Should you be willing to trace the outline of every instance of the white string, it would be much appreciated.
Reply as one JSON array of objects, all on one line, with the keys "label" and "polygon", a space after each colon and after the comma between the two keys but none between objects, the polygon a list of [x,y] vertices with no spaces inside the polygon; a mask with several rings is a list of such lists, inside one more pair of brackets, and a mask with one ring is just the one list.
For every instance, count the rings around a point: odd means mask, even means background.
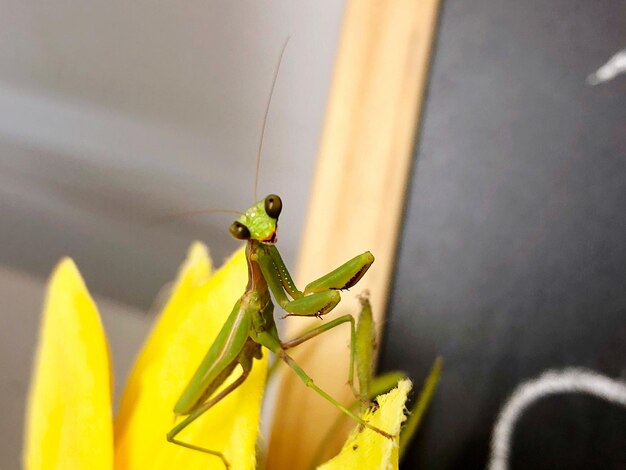
[{"label": "white string", "polygon": [[611,57],[607,62],[594,72],[587,77],[587,83],[590,85],[597,85],[610,80],[621,74],[626,72],[626,48],[624,48]]},{"label": "white string", "polygon": [[519,385],[503,407],[494,427],[491,444],[491,453],[488,465],[488,470],[507,470],[512,436],[516,423],[526,409],[535,402],[547,396],[564,393],[577,393],[588,394],[615,404],[626,407],[626,383],[609,378],[587,369],[579,368],[568,368],[561,370],[548,370],[536,379],[532,379]]}]

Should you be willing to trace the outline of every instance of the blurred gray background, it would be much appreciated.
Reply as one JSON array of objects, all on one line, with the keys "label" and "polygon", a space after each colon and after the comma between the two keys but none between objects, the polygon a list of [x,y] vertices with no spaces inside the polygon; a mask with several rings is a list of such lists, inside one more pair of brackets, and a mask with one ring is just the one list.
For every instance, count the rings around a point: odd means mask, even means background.
[{"label": "blurred gray background", "polygon": [[0,0],[0,304],[0,468],[19,468],[24,405],[46,276],[61,257],[69,254],[76,261],[90,289],[97,298],[112,345],[118,391],[151,322],[150,307],[160,288],[174,277],[190,243],[198,238],[208,244],[217,265],[239,244],[227,234],[231,216],[215,215],[155,223],[173,213],[206,208],[245,209],[252,203],[256,152],[263,112],[280,49],[287,36],[291,36],[270,112],[259,184],[259,196],[276,191],[285,201],[279,243],[289,265],[293,265],[301,233],[344,4],[338,1],[219,2],[210,0],[177,2],[60,0],[56,2]]}]

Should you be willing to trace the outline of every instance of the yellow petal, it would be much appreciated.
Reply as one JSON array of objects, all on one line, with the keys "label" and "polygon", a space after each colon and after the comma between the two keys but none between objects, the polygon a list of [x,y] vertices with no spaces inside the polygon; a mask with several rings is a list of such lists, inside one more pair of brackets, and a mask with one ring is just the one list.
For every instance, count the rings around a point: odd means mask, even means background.
[{"label": "yellow petal", "polygon": [[[194,244],[180,272],[174,291],[137,362],[126,387],[115,426],[116,468],[127,469],[224,469],[220,458],[181,447],[167,442],[165,436],[174,424],[173,407],[245,288],[247,281],[247,269],[243,250],[238,251],[214,276],[209,278],[210,264],[204,245]],[[184,441],[224,453],[233,469],[252,469],[255,464],[255,444],[258,431],[260,406],[265,379],[267,363],[265,358],[255,362],[252,372],[244,384],[213,407],[176,437]],[[233,374],[241,374],[238,366]]]},{"label": "yellow petal", "polygon": [[398,469],[398,437],[402,423],[406,419],[405,412],[405,404],[407,396],[411,389],[411,381],[406,379],[399,382],[397,387],[388,393],[377,397],[379,408],[374,411],[368,411],[362,416],[367,422],[396,436],[392,441],[371,430],[358,427],[351,433],[339,454],[329,461],[318,467],[318,470],[339,470],[348,469],[371,470],[383,470]]},{"label": "yellow petal", "polygon": [[49,281],[27,410],[24,461],[25,469],[113,469],[113,437],[111,407],[111,385],[108,348],[97,310],[73,261],[65,258],[55,269]]}]

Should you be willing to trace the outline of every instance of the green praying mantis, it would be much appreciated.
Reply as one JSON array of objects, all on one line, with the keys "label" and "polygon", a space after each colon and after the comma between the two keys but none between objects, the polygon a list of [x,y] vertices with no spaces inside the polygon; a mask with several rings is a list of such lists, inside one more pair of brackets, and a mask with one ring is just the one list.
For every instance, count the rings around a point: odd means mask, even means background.
[{"label": "green praying mantis", "polygon": [[[273,314],[274,307],[271,294],[288,316],[321,317],[332,310],[340,301],[340,290],[352,288],[362,278],[374,261],[373,255],[368,251],[356,256],[339,267],[307,285],[303,291],[298,290],[275,245],[278,219],[282,209],[282,202],[279,196],[272,194],[250,208],[231,224],[230,232],[236,239],[248,241],[245,252],[248,270],[248,283],[244,293],[235,304],[231,313],[174,408],[176,415],[187,416],[167,434],[167,440],[178,445],[219,457],[228,469],[230,464],[221,452],[178,440],[176,436],[186,427],[243,383],[251,371],[254,359],[261,359],[263,346],[274,353],[278,359],[284,362],[302,379],[305,384],[359,424],[391,439],[392,435],[369,424],[316,385],[310,376],[285,351],[344,323],[350,323],[350,365],[348,381],[353,388],[356,343],[355,321],[352,315],[343,315],[284,343],[279,337]],[[241,375],[233,382],[214,396],[213,395],[238,365],[241,366]]]},{"label": "green praying mantis", "polygon": [[[307,285],[303,291],[298,290],[276,246],[277,222],[282,209],[282,202],[279,196],[270,194],[241,214],[230,226],[230,232],[237,239],[247,242],[245,253],[248,271],[248,283],[244,293],[235,304],[231,313],[174,407],[175,414],[185,418],[167,433],[167,441],[220,458],[226,469],[230,468],[228,460],[219,450],[206,448],[176,439],[179,433],[242,384],[251,372],[254,359],[261,359],[263,346],[274,353],[277,359],[287,364],[303,381],[309,387],[360,425],[390,439],[395,437],[385,431],[369,424],[356,414],[357,410],[344,406],[314,383],[312,379],[286,351],[344,323],[350,324],[350,358],[348,382],[359,401],[365,405],[373,398],[368,377],[372,372],[372,344],[367,334],[358,333],[354,317],[349,314],[343,315],[287,341],[280,340],[273,315],[274,304],[271,296],[288,316],[322,317],[336,307],[341,298],[340,291],[355,286],[374,262],[374,256],[368,251],[356,256],[334,270]],[[260,158],[268,112],[281,63],[288,40],[283,46],[271,87],[263,121],[257,157],[255,195],[257,191]],[[217,392],[238,365],[242,368],[240,376],[227,386]],[[356,390],[353,382],[356,367],[360,390]]]}]

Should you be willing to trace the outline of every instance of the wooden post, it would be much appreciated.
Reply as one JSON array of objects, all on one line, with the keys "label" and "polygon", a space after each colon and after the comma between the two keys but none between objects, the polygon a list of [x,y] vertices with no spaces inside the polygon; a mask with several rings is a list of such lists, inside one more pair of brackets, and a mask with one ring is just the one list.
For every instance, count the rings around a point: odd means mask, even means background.
[{"label": "wooden post", "polygon": [[[327,272],[360,252],[370,249],[376,258],[374,265],[353,291],[343,293],[341,302],[332,316],[344,313],[357,313],[356,293],[369,289],[379,333],[387,300],[408,179],[438,14],[440,0],[348,0],[332,85],[296,278],[300,286]],[[268,469],[306,469],[321,438],[339,412],[314,392],[306,388],[295,374],[288,370],[282,377],[268,457]],[[293,349],[294,357],[321,387],[344,402],[350,401],[351,393],[346,385],[349,354],[349,327],[334,330]],[[325,457],[333,456],[347,436],[338,435]],[[292,334],[306,325],[302,318],[290,320],[288,331]],[[311,324],[320,324],[315,318]]]}]

